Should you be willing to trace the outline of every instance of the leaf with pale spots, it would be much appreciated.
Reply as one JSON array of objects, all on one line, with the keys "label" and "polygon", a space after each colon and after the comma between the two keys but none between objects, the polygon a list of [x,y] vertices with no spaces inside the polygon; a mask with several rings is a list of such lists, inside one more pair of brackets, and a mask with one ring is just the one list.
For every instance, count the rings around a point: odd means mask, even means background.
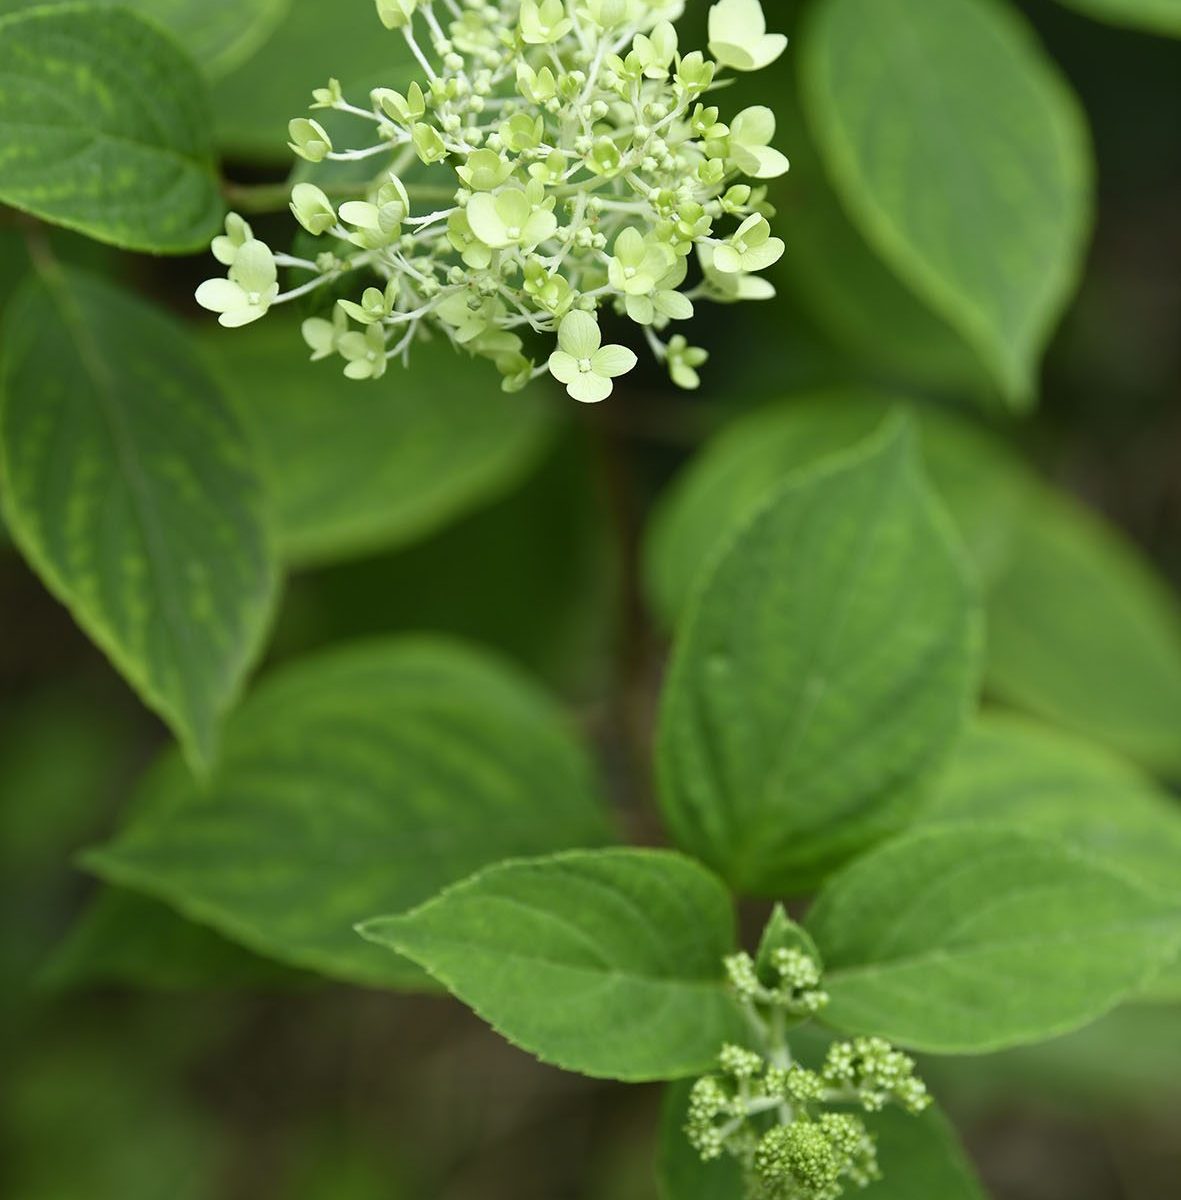
[{"label": "leaf with pale spots", "polygon": [[184,253],[204,247],[220,225],[223,207],[218,188],[211,139],[212,120],[206,86],[196,67],[173,41],[139,16],[120,8],[68,5],[0,17],[0,201],[97,239],[129,249],[160,253]]},{"label": "leaf with pale spots", "polygon": [[140,302],[77,271],[53,267],[26,285],[9,306],[0,343],[0,469],[7,520],[15,542],[33,568],[142,696],[175,730],[192,762],[205,764],[212,756],[219,720],[234,699],[260,647],[276,596],[278,582],[262,491],[249,443],[235,414],[177,326]]}]

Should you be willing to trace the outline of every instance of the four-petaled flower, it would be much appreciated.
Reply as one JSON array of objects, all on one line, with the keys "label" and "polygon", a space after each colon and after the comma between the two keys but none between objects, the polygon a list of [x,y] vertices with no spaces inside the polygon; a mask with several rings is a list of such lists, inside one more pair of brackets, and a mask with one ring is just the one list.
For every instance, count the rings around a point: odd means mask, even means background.
[{"label": "four-petaled flower", "polygon": [[631,371],[637,363],[637,356],[628,348],[618,345],[603,346],[599,326],[594,317],[579,309],[566,314],[559,327],[558,336],[559,349],[549,356],[549,370],[558,381],[566,385],[568,394],[582,403],[597,403],[607,398],[613,390],[613,379]]},{"label": "four-petaled flower", "polygon": [[226,279],[207,280],[198,287],[194,296],[202,307],[219,314],[219,324],[231,328],[246,325],[264,316],[279,294],[276,264],[271,250],[261,241],[249,239],[237,249]]},{"label": "four-petaled flower", "polygon": [[760,271],[770,266],[780,259],[785,251],[785,245],[782,240],[771,235],[770,225],[764,217],[758,214],[751,214],[728,240],[713,247],[713,265],[716,270],[725,274]]},{"label": "four-petaled flower", "polygon": [[710,52],[719,63],[745,72],[762,69],[780,57],[787,45],[787,38],[781,34],[767,34],[766,21],[760,0],[720,0],[710,9],[708,27]]},{"label": "four-petaled flower", "polygon": [[553,236],[557,229],[557,220],[552,210],[553,198],[543,204],[535,203],[527,189],[511,188],[496,194],[481,192],[471,197],[466,210],[469,226],[477,238],[490,248],[499,249],[514,245],[526,248],[531,248]]}]

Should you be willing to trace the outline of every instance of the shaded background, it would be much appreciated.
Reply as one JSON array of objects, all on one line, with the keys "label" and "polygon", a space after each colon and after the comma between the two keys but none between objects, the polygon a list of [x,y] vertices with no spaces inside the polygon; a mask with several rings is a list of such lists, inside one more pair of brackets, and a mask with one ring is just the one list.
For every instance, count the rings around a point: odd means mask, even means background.
[{"label": "shaded background", "polygon": [[[655,1196],[652,1163],[659,1091],[584,1081],[532,1062],[451,1001],[365,993],[285,972],[203,935],[178,948],[171,926],[156,944],[146,910],[142,942],[100,962],[74,930],[96,888],[70,865],[72,853],[110,833],[137,777],[167,737],[5,543],[0,552],[0,899],[1,1112],[0,1193],[20,1200],[629,1200]],[[658,836],[618,713],[623,707],[647,720],[658,681],[661,641],[638,607],[630,558],[654,497],[714,428],[765,400],[840,383],[869,383],[971,405],[971,390],[923,386],[840,327],[793,262],[793,215],[804,221],[822,189],[792,119],[792,51],[754,86],[775,89],[782,147],[798,165],[779,192],[778,230],[789,242],[775,302],[709,311],[699,340],[713,351],[702,393],[687,397],[643,366],[604,408],[586,414],[556,400],[558,432],[527,477],[433,534],[399,549],[293,577],[265,667],[359,634],[410,629],[453,631],[499,648],[538,674],[574,708],[595,740],[638,838]],[[1004,431],[1060,483],[1112,518],[1176,584],[1181,575],[1181,43],[1100,25],[1047,1],[1022,5],[1083,100],[1099,164],[1098,228],[1081,289],[1047,354],[1040,412]],[[1128,1009],[1063,1042],[983,1059],[932,1063],[929,1074],[998,1200],[1165,1200],[1181,1190],[1181,1010]],[[366,79],[383,65],[370,2],[301,0],[283,30],[218,87],[230,171],[241,180],[283,177],[282,127],[329,72]],[[133,258],[54,234],[59,254],[107,272],[206,327],[188,298],[209,264]],[[20,236],[0,223],[0,304],[20,271]],[[255,222],[282,242],[289,221]],[[798,5],[772,3],[787,27]]]}]

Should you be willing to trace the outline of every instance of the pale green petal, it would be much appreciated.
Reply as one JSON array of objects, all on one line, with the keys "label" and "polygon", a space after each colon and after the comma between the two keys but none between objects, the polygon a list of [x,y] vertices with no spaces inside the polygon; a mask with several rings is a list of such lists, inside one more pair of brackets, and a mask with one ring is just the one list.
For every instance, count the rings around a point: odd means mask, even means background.
[{"label": "pale green petal", "polygon": [[739,113],[730,124],[731,137],[736,142],[749,147],[766,146],[771,142],[776,130],[776,119],[772,110],[765,106],[752,106]]},{"label": "pale green petal", "polygon": [[629,373],[636,365],[638,360],[636,354],[627,347],[613,344],[601,347],[591,358],[592,372],[610,379]]},{"label": "pale green petal", "polygon": [[610,378],[591,372],[581,374],[569,384],[567,389],[572,398],[582,403],[598,403],[605,399],[611,394],[613,387]]},{"label": "pale green petal", "polygon": [[522,241],[527,245],[535,245],[546,240],[554,235],[558,226],[557,217],[549,210],[540,210],[533,213],[527,220],[522,233]]},{"label": "pale green petal", "polygon": [[656,309],[653,301],[646,296],[627,296],[625,302],[627,314],[631,320],[642,325],[651,325],[655,319]]},{"label": "pale green petal", "polygon": [[656,293],[653,299],[656,309],[663,315],[675,320],[689,320],[694,314],[694,306],[687,296],[677,291],[665,290]]},{"label": "pale green petal", "polygon": [[713,262],[714,269],[725,274],[734,274],[740,272],[743,268],[743,260],[735,249],[726,243],[714,247]]},{"label": "pale green petal", "polygon": [[500,193],[495,199],[495,208],[505,227],[523,229],[530,218],[532,211],[532,206],[524,192],[516,189]]},{"label": "pale green petal", "polygon": [[506,223],[502,220],[497,208],[496,199],[489,193],[478,193],[469,200],[466,211],[469,224],[474,235],[487,246],[498,248],[508,245],[509,241],[506,232]]},{"label": "pale green petal", "polygon": [[581,373],[579,367],[578,360],[563,351],[559,350],[551,354],[548,364],[551,373],[560,383],[569,384]]},{"label": "pale green petal", "polygon": [[246,306],[222,313],[218,319],[221,326],[228,328],[237,328],[251,323],[266,315],[266,308],[262,306],[246,305]]},{"label": "pale green petal", "polygon": [[787,173],[790,167],[790,163],[786,156],[776,149],[768,146],[746,148],[753,161],[753,167],[743,167],[744,173],[754,178],[761,179],[768,179],[777,178]]},{"label": "pale green petal", "polygon": [[646,247],[643,235],[633,227],[628,227],[619,233],[616,239],[614,247],[614,255],[625,266],[639,267],[645,256]]},{"label": "pale green petal", "polygon": [[263,293],[273,286],[277,278],[277,270],[272,252],[265,244],[258,240],[252,239],[244,244],[239,250],[231,271],[231,278],[248,293]]},{"label": "pale green petal", "polygon": [[558,341],[562,350],[576,359],[591,358],[601,346],[601,333],[596,319],[591,315],[580,310],[574,310],[564,317],[559,328]]},{"label": "pale green petal", "polygon": [[748,250],[742,259],[742,265],[746,271],[761,271],[771,266],[781,258],[785,251],[785,244],[782,239],[772,237],[763,243]]},{"label": "pale green petal", "polygon": [[224,313],[248,305],[247,293],[236,283],[227,279],[219,278],[203,282],[196,290],[195,299],[203,308],[216,313]]}]

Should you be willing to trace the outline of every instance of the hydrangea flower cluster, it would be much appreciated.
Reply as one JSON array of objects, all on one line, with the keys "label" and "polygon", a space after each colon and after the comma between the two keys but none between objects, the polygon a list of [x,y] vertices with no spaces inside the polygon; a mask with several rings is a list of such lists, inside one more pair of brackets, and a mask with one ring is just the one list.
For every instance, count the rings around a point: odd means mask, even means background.
[{"label": "hydrangea flower cluster", "polygon": [[861,1188],[880,1177],[874,1140],[861,1116],[842,1107],[875,1112],[892,1102],[917,1115],[931,1103],[925,1085],[914,1075],[915,1062],[878,1037],[832,1042],[822,1065],[814,1070],[793,1061],[786,1037],[788,1021],[804,1022],[823,1009],[829,997],[820,987],[822,975],[818,957],[804,934],[778,909],[766,931],[757,960],[743,953],[725,960],[731,988],[750,1023],[757,1049],[727,1044],[719,1055],[717,1072],[697,1079],[691,1091],[685,1131],[691,1143],[706,1163],[728,1153],[737,1159],[743,1170],[746,1200],[837,1200],[849,1185]]},{"label": "hydrangea flower cluster", "polygon": [[[709,14],[709,53],[682,51],[675,25],[685,0],[376,0],[381,23],[403,36],[424,77],[403,92],[379,86],[362,106],[349,103],[336,79],[315,92],[313,108],[347,114],[367,136],[359,146],[342,147],[312,115],[289,123],[291,150],[310,163],[371,161],[380,171],[358,197],[336,205],[325,189],[304,180],[291,189],[291,211],[307,233],[331,245],[313,258],[273,253],[235,213],[212,249],[229,276],[201,284],[196,299],[230,327],[251,323],[275,306],[362,271],[371,281],[354,300],[339,299],[330,318],[312,317],[302,328],[314,360],[338,355],[350,379],[375,379],[431,331],[496,365],[506,390],[517,390],[548,370],[579,402],[601,402],[637,360],[628,348],[604,343],[597,314],[608,307],[637,325],[677,386],[695,388],[707,354],[669,327],[693,316],[696,299],[726,302],[771,297],[774,288],[757,274],[781,258],[785,244],[771,233],[764,181],[785,173],[789,162],[772,144],[776,120],[768,107],[749,107],[725,121],[708,99],[725,70],[756,71],[782,55],[787,38],[768,32],[760,0],[717,0]],[[310,274],[308,281],[281,293],[276,279],[280,267]],[[557,348],[539,363],[533,358],[536,335],[557,336]],[[432,211],[417,211],[412,199],[418,190],[447,200]]]}]

